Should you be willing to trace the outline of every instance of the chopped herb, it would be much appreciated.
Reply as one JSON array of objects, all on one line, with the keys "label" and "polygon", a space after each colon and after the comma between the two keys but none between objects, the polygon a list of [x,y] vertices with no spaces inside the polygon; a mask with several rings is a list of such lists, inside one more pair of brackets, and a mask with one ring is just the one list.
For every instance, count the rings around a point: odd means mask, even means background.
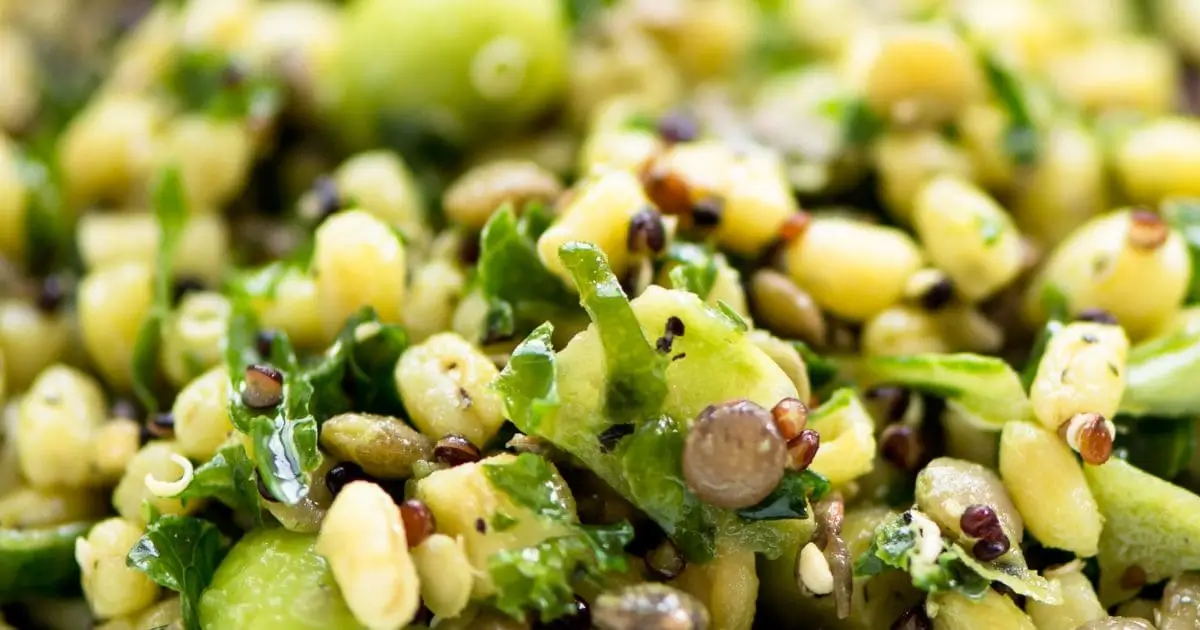
[{"label": "chopped herb", "polygon": [[626,521],[614,525],[596,526],[580,526],[571,534],[550,539],[531,547],[501,550],[489,558],[488,570],[497,590],[491,605],[515,619],[524,620],[529,612],[536,612],[538,619],[544,623],[576,613],[574,581],[577,574],[584,581],[603,586],[609,575],[627,570],[623,549],[633,539],[633,528]]},{"label": "chopped herb", "polygon": [[46,274],[64,263],[64,258],[71,243],[71,237],[61,193],[49,160],[43,161],[32,155],[18,155],[16,162],[17,174],[27,192],[25,227],[25,255],[29,270],[35,274]]},{"label": "chopped herb", "polygon": [[485,464],[483,468],[486,475],[492,485],[506,493],[514,502],[541,517],[556,521],[569,521],[571,517],[566,498],[562,495],[562,488],[552,465],[540,456],[529,453],[521,453],[513,462],[502,464]]},{"label": "chopped herb", "polygon": [[255,524],[261,525],[262,521],[259,485],[259,479],[255,474],[255,463],[247,454],[243,445],[238,440],[231,440],[219,448],[210,460],[195,469],[194,476],[188,486],[177,498],[186,504],[187,500],[212,497],[234,510],[249,516]]},{"label": "chopped herb", "polygon": [[517,427],[527,434],[535,434],[544,415],[557,408],[560,403],[557,390],[555,356],[551,340],[553,326],[548,322],[538,327],[513,351],[508,364],[491,385],[502,397],[507,415]]},{"label": "chopped herb", "polygon": [[542,264],[536,249],[537,238],[549,225],[552,217],[541,204],[529,204],[519,219],[511,205],[504,206],[490,217],[480,237],[480,251],[475,280],[489,304],[485,336],[491,339],[509,338],[527,332],[556,314],[578,312],[577,299],[558,276],[551,272]]},{"label": "chopped herb", "polygon": [[200,630],[198,607],[201,594],[209,584],[224,553],[221,536],[216,526],[207,521],[189,517],[166,515],[149,524],[145,533],[127,556],[126,565],[147,574],[155,583],[179,593],[184,623],[187,630]]},{"label": "chopped herb", "polygon": [[633,434],[622,442],[619,454],[624,475],[628,482],[631,497],[638,506],[658,524],[690,561],[705,562],[715,557],[715,514],[718,509],[705,505],[688,488],[682,474],[682,456],[685,438],[676,421],[666,415],[637,425]]},{"label": "chopped herb", "polygon": [[160,388],[159,352],[161,345],[162,328],[170,312],[172,301],[173,274],[172,267],[187,217],[187,207],[179,168],[173,165],[165,168],[159,173],[153,189],[153,202],[159,233],[153,289],[153,299],[150,309],[140,327],[134,347],[132,362],[132,389],[143,407],[150,413],[156,413],[160,408],[157,392]]},{"label": "chopped herb", "polygon": [[1200,199],[1178,199],[1164,201],[1162,208],[1162,214],[1167,220],[1170,225],[1182,235],[1189,249],[1192,271],[1186,302],[1188,304],[1200,303]]},{"label": "chopped herb", "polygon": [[837,365],[810,348],[806,343],[794,340],[790,342],[804,361],[812,390],[817,391],[834,382],[838,373]]},{"label": "chopped herb", "polygon": [[716,257],[710,248],[692,243],[677,241],[670,245],[667,256],[668,263],[675,263],[668,274],[673,289],[685,290],[697,294],[702,300],[707,298],[716,282],[719,271]]},{"label": "chopped herb", "polygon": [[587,23],[602,13],[613,4],[613,0],[563,0],[564,11],[570,24],[576,26]]},{"label": "chopped herb", "polygon": [[1041,142],[1028,100],[1028,95],[1016,74],[991,53],[981,52],[979,56],[987,81],[998,101],[1007,111],[1009,122],[1002,139],[1003,148],[1017,165],[1028,166],[1037,162],[1041,148]]},{"label": "chopped herb", "polygon": [[366,413],[398,416],[402,415],[403,405],[392,373],[398,360],[409,344],[406,331],[400,326],[382,323],[372,307],[366,306],[347,319],[338,337],[316,365],[307,370],[306,377],[314,391],[310,405],[311,414],[320,423],[336,414],[351,410]]},{"label": "chopped herb", "polygon": [[606,405],[610,417],[650,417],[658,411],[667,393],[665,373],[669,358],[657,353],[645,336],[630,304],[617,279],[609,267],[602,251],[589,243],[571,242],[560,248],[560,259],[573,276],[579,289],[581,300],[598,331],[604,350],[608,379]]},{"label": "chopped herb", "polygon": [[211,50],[184,49],[175,56],[167,78],[167,86],[186,110],[201,112],[215,118],[239,119],[250,117],[260,119],[271,118],[282,106],[283,91],[277,78],[260,73],[248,71],[242,62],[224,52]]},{"label": "chopped herb", "polygon": [[863,98],[855,98],[844,102],[839,101],[840,107],[837,108],[840,114],[843,141],[849,146],[862,148],[868,145],[885,130],[885,123],[870,107]]},{"label": "chopped herb", "polygon": [[493,530],[497,532],[503,532],[508,530],[515,526],[519,521],[516,519],[501,511],[497,511],[493,513],[490,521],[490,525]]},{"label": "chopped herb", "polygon": [[788,470],[775,490],[758,504],[738,511],[738,516],[747,520],[763,520],[804,519],[808,517],[808,503],[819,501],[828,494],[831,488],[829,481],[823,475],[811,470],[798,471]]},{"label": "chopped herb", "polygon": [[1022,369],[1021,378],[1024,389],[1028,391],[1036,377],[1037,370],[1046,348],[1052,336],[1061,330],[1069,316],[1069,306],[1066,296],[1057,285],[1049,283],[1043,287],[1041,299],[1043,310],[1046,314],[1048,319],[1038,337],[1035,341],[1025,365]]},{"label": "chopped herb", "polygon": [[739,332],[745,332],[749,330],[749,326],[745,319],[735,310],[723,300],[717,300],[716,311]]}]

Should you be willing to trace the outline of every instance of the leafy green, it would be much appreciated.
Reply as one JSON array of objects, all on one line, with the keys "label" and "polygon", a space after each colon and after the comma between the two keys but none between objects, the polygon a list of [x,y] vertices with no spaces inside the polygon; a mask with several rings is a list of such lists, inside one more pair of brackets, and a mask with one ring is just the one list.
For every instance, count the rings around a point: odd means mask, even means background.
[{"label": "leafy green", "polygon": [[557,376],[554,351],[551,340],[553,325],[547,322],[536,328],[512,353],[509,362],[490,386],[502,396],[507,417],[525,433],[536,433],[543,416],[560,405],[556,380]]},{"label": "leafy green", "polygon": [[540,620],[544,623],[576,612],[573,579],[577,574],[587,581],[603,583],[608,574],[625,571],[627,567],[622,550],[633,539],[633,528],[626,521],[615,525],[597,526],[582,526],[570,535],[553,538],[531,547],[501,550],[489,558],[489,572],[496,587],[496,593],[492,603],[497,609],[517,619],[524,620],[528,611],[536,611]]},{"label": "leafy green", "polygon": [[582,303],[597,328],[604,351],[608,377],[606,403],[609,416],[616,418],[649,418],[657,412],[667,394],[665,374],[670,359],[657,351],[647,340],[625,294],[601,250],[589,243],[571,242],[562,246],[559,253],[560,260],[572,275],[579,290]]},{"label": "leafy green", "polygon": [[1016,164],[1024,166],[1036,164],[1041,150],[1041,140],[1034,120],[1026,91],[1016,74],[991,53],[981,52],[979,57],[987,81],[997,99],[1007,112],[1009,123],[1002,139],[1003,147]]},{"label": "leafy green", "polygon": [[233,510],[246,514],[258,525],[262,524],[260,497],[255,472],[255,463],[247,454],[243,445],[238,440],[231,440],[220,447],[210,460],[195,469],[191,482],[177,498],[186,503],[187,500],[213,497]]},{"label": "leafy green", "polygon": [[1026,419],[1030,413],[1030,405],[1020,379],[1008,364],[998,358],[966,353],[953,354],[930,354],[868,358],[864,364],[867,386],[878,384],[900,385],[947,399],[948,403],[956,405],[981,429],[997,430],[1006,422]]},{"label": "leafy green", "polygon": [[990,580],[984,578],[962,562],[956,553],[950,550],[951,545],[942,539],[942,549],[935,558],[924,558],[918,552],[918,534],[914,525],[902,515],[881,524],[876,528],[869,547],[856,562],[854,575],[858,577],[870,577],[891,568],[909,573],[914,587],[929,593],[946,592],[957,592],[976,601],[983,597],[990,585]]},{"label": "leafy green", "polygon": [[34,274],[46,274],[63,263],[71,238],[66,209],[50,162],[41,160],[31,154],[18,155],[16,162],[17,174],[27,191],[25,230],[25,254],[29,270]]},{"label": "leafy green", "polygon": [[318,422],[351,409],[361,412],[397,416],[402,415],[403,407],[393,374],[397,362],[409,344],[407,333],[401,326],[381,323],[372,307],[366,306],[347,319],[338,337],[316,365],[307,370],[305,377],[312,385],[314,392],[310,404],[310,411]]},{"label": "leafy green", "polygon": [[819,473],[807,469],[803,471],[788,470],[778,486],[764,499],[756,505],[737,511],[739,517],[748,520],[804,519],[808,517],[808,503],[820,500],[830,492],[831,486],[828,480]]},{"label": "leafy green", "polygon": [[223,51],[190,48],[180,51],[173,60],[167,76],[167,87],[187,110],[201,112],[211,117],[238,119],[249,117],[270,118],[282,107],[283,88],[277,78],[258,72],[251,72],[238,60]]},{"label": "leafy green", "polygon": [[838,374],[838,369],[836,363],[822,356],[802,341],[794,340],[790,342],[804,361],[808,375],[811,388],[815,391],[819,391],[824,387],[834,382]]},{"label": "leafy green", "polygon": [[159,353],[163,325],[170,314],[173,278],[172,266],[187,218],[187,207],[180,170],[177,166],[171,165],[162,169],[155,182],[153,192],[153,204],[159,229],[159,236],[153,290],[153,301],[150,309],[140,327],[134,347],[132,363],[132,386],[135,394],[143,406],[152,414],[160,408],[157,393],[159,378]]},{"label": "leafy green", "polygon": [[75,557],[75,542],[78,537],[86,535],[92,523],[72,523],[46,528],[17,530],[13,529],[0,529],[0,603],[5,603],[17,598],[34,595],[57,595],[77,591],[79,583],[79,566]]},{"label": "leafy green", "polygon": [[1200,199],[1174,199],[1165,201],[1162,205],[1162,213],[1172,227],[1180,233],[1187,244],[1190,256],[1192,270],[1190,282],[1186,300],[1187,305],[1200,302]]},{"label": "leafy green", "polygon": [[562,0],[565,14],[570,24],[575,25],[585,24],[604,12],[609,7],[613,5],[613,0]]},{"label": "leafy green", "polygon": [[656,522],[690,561],[705,562],[715,557],[716,513],[717,509],[702,503],[687,487],[682,471],[682,454],[685,442],[684,434],[675,420],[665,415],[638,425],[631,436],[622,441],[619,453],[622,468],[633,501]]},{"label": "leafy green", "polygon": [[226,361],[230,380],[230,416],[233,427],[252,438],[255,448],[255,459],[260,478],[274,497],[288,505],[293,505],[306,497],[309,487],[308,474],[320,464],[321,458],[317,445],[317,423],[310,410],[314,386],[299,366],[294,350],[286,334],[277,331],[272,342],[270,362],[284,374],[283,400],[277,407],[264,413],[250,408],[243,403],[241,396],[247,366],[260,360],[255,344],[257,325],[246,305],[235,301],[227,333]]},{"label": "leafy green", "polygon": [[737,331],[743,333],[749,330],[749,324],[736,310],[723,300],[717,300],[716,309],[717,313],[731,325]]},{"label": "leafy green", "polygon": [[1132,416],[1190,417],[1200,413],[1200,388],[1195,387],[1192,376],[1200,371],[1200,326],[1188,326],[1183,329],[1162,337],[1145,341],[1132,348],[1128,356],[1126,372],[1126,389],[1122,398],[1120,412]]},{"label": "leafy green", "polygon": [[515,526],[519,521],[513,517],[501,511],[497,510],[492,515],[488,524],[492,530],[498,532],[503,532],[508,530]]},{"label": "leafy green", "polygon": [[885,123],[870,107],[863,98],[854,98],[840,103],[839,111],[840,115],[843,142],[852,147],[866,147],[885,130]]},{"label": "leafy green", "polygon": [[1047,322],[1035,341],[1025,365],[1021,372],[1021,379],[1024,389],[1028,392],[1036,376],[1040,362],[1050,338],[1060,330],[1069,318],[1069,305],[1066,296],[1058,286],[1048,282],[1043,288],[1041,298],[1043,311],[1047,317]]},{"label": "leafy green", "polygon": [[537,254],[536,240],[549,224],[550,217],[541,205],[529,205],[518,220],[511,204],[507,204],[491,215],[480,237],[480,253],[476,279],[478,286],[489,303],[488,327],[485,334],[488,339],[503,339],[530,330],[553,315],[578,310],[577,300],[560,278],[545,267]]},{"label": "leafy green", "polygon": [[1197,438],[1194,421],[1190,418],[1156,418],[1152,417],[1136,419],[1118,415],[1115,421],[1118,428],[1114,445],[1114,454],[1139,468],[1160,478],[1169,480],[1173,479],[1188,466],[1195,448]]},{"label": "leafy green", "polygon": [[187,630],[199,630],[198,606],[201,594],[211,581],[224,552],[221,536],[216,526],[205,520],[182,516],[166,515],[151,523],[144,534],[129,553],[126,560],[127,566],[143,572],[159,585],[179,593],[184,623]]},{"label": "leafy green", "polygon": [[718,278],[719,268],[714,251],[709,247],[683,241],[676,241],[671,244],[667,254],[667,262],[675,264],[668,273],[672,288],[685,290],[697,294],[702,300],[707,298]]},{"label": "leafy green", "polygon": [[482,469],[492,485],[508,494],[512,500],[540,517],[556,521],[568,521],[572,519],[567,500],[563,495],[561,485],[557,483],[554,468],[540,456],[529,453],[522,453],[513,462],[501,464],[485,464]]}]

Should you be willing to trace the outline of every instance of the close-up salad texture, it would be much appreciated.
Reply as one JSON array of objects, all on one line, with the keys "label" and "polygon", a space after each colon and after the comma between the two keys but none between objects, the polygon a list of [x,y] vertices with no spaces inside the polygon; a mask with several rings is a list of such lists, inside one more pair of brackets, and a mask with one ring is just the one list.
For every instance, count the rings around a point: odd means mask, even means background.
[{"label": "close-up salad texture", "polygon": [[1195,0],[0,0],[0,630],[1200,630],[1200,7]]}]

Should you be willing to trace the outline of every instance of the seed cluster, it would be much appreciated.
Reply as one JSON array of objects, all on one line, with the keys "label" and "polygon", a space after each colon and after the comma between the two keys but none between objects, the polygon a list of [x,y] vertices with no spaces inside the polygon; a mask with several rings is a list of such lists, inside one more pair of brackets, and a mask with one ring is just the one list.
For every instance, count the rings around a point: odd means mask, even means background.
[{"label": "seed cluster", "polygon": [[972,554],[981,561],[993,561],[1009,551],[1011,543],[1004,531],[995,510],[990,506],[978,504],[974,504],[967,507],[961,516],[959,525],[965,535],[978,539],[972,547]]}]

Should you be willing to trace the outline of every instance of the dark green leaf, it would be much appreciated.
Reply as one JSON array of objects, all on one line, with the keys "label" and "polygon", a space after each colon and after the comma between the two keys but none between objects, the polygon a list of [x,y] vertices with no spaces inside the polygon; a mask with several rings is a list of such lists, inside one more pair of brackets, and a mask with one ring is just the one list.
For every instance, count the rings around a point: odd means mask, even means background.
[{"label": "dark green leaf", "polygon": [[539,620],[545,623],[574,613],[576,609],[574,584],[577,575],[591,582],[603,584],[609,574],[623,571],[627,568],[623,553],[624,547],[633,539],[633,529],[626,521],[615,525],[599,526],[581,526],[572,534],[550,539],[535,546],[518,549],[503,549],[489,558],[488,569],[496,588],[492,604],[499,610],[514,618],[524,620],[528,614],[536,613]]},{"label": "dark green leaf", "polygon": [[499,532],[503,532],[508,530],[515,526],[519,521],[511,516],[501,511],[497,510],[492,516],[489,522],[490,528],[494,531]]},{"label": "dark green leaf", "polygon": [[792,345],[804,361],[808,375],[811,387],[814,391],[818,391],[835,380],[838,373],[837,365],[832,361],[823,357],[802,341],[790,341]]},{"label": "dark green leaf", "polygon": [[710,294],[718,276],[719,270],[713,251],[703,246],[682,241],[673,242],[668,251],[667,260],[675,265],[668,274],[673,288],[693,292],[703,300]]},{"label": "dark green leaf", "polygon": [[565,14],[570,24],[575,25],[585,24],[601,14],[604,10],[612,5],[613,0],[562,0]]},{"label": "dark green leaf", "polygon": [[1172,227],[1182,235],[1188,247],[1191,261],[1192,272],[1186,300],[1188,304],[1200,303],[1200,199],[1179,199],[1164,201],[1162,208],[1162,212]]},{"label": "dark green leaf", "polygon": [[1115,421],[1118,427],[1113,453],[1142,470],[1169,481],[1174,479],[1189,463],[1195,448],[1196,437],[1196,426],[1193,419],[1159,418],[1132,419],[1118,415]]},{"label": "dark green leaf", "polygon": [[34,274],[46,274],[64,263],[64,258],[71,239],[69,222],[65,212],[65,207],[54,174],[48,164],[30,155],[19,155],[16,162],[17,174],[26,190],[25,251],[28,268]]},{"label": "dark green leaf", "polygon": [[1069,305],[1065,295],[1058,286],[1048,282],[1043,288],[1041,298],[1043,311],[1047,316],[1047,322],[1035,341],[1025,365],[1022,369],[1021,378],[1024,389],[1028,391],[1036,376],[1037,370],[1050,338],[1060,330],[1069,318]]},{"label": "dark green leaf", "polygon": [[184,623],[187,630],[199,630],[198,605],[202,592],[209,584],[224,553],[221,536],[216,526],[205,520],[167,514],[149,525],[145,533],[129,553],[126,562],[127,566],[140,570],[161,586],[179,593]]},{"label": "dark green leaf", "polygon": [[738,511],[738,516],[747,520],[803,519],[808,517],[808,503],[818,501],[832,489],[827,478],[812,470],[797,471],[789,470],[774,491],[758,504]]},{"label": "dark green leaf", "polygon": [[622,441],[620,455],[623,472],[628,482],[632,500],[658,524],[690,561],[705,562],[715,557],[715,508],[707,508],[688,488],[682,474],[682,456],[685,438],[677,423],[668,416],[661,416],[656,419],[639,424],[632,435]]},{"label": "dark green leaf", "polygon": [[255,475],[255,464],[247,454],[243,445],[237,441],[232,441],[220,447],[210,460],[195,469],[194,476],[185,490],[177,497],[186,504],[186,500],[212,497],[234,510],[247,515],[257,524],[262,525],[260,496]]},{"label": "dark green leaf", "polygon": [[508,495],[516,504],[526,508],[540,517],[556,521],[568,521],[572,518],[567,498],[563,495],[561,481],[557,479],[554,469],[551,464],[541,457],[530,453],[522,453],[513,462],[501,464],[484,464],[483,469],[491,484]]},{"label": "dark green leaf", "polygon": [[506,367],[493,382],[492,386],[503,398],[507,417],[525,433],[535,434],[543,416],[560,405],[557,389],[555,355],[551,340],[553,326],[548,322],[538,327],[514,350]]},{"label": "dark green leaf", "polygon": [[858,98],[845,102],[841,107],[842,134],[843,142],[852,147],[866,147],[885,130],[885,123],[870,107],[864,99]]},{"label": "dark green leaf", "polygon": [[511,205],[506,205],[491,216],[480,237],[480,254],[476,277],[479,287],[490,306],[487,337],[497,339],[524,333],[556,314],[577,311],[577,299],[557,276],[545,268],[537,254],[536,239],[548,224],[546,211],[539,205],[530,205],[518,220]]},{"label": "dark green leaf", "polygon": [[560,248],[559,257],[574,278],[583,305],[596,326],[604,351],[608,381],[606,405],[609,417],[634,419],[651,417],[657,412],[667,392],[665,373],[669,358],[655,350],[645,337],[626,295],[612,272],[602,251],[589,243],[571,242]]},{"label": "dark green leaf", "polygon": [[278,79],[261,73],[248,71],[244,64],[224,52],[213,50],[184,49],[175,56],[167,78],[168,87],[186,110],[200,112],[215,118],[240,119],[250,117],[261,119],[272,117],[282,106],[283,91]]},{"label": "dark green leaf", "polygon": [[86,535],[92,523],[72,523],[45,528],[16,530],[12,529],[0,529],[0,603],[7,603],[17,598],[38,595],[48,596],[72,594],[79,589],[79,566],[75,557],[75,542],[78,537]]},{"label": "dark green leaf", "polygon": [[187,208],[180,170],[176,165],[163,168],[156,179],[152,193],[154,209],[159,231],[153,289],[153,303],[138,332],[132,359],[132,389],[142,405],[152,414],[160,409],[157,392],[160,388],[159,353],[162,327],[170,313],[173,279],[172,269],[176,252],[187,220]]},{"label": "dark green leaf", "polygon": [[408,345],[408,335],[402,327],[380,322],[373,308],[367,306],[347,319],[337,339],[317,364],[308,371],[306,376],[314,390],[309,411],[319,422],[351,409],[362,412],[398,416],[402,415],[403,407],[393,374],[397,362]]},{"label": "dark green leaf", "polygon": [[1015,73],[992,54],[981,51],[979,58],[984,70],[985,77],[995,96],[1006,111],[1009,119],[1008,126],[1002,138],[1003,148],[1016,164],[1026,166],[1036,163],[1039,156],[1041,142],[1024,87]]}]

